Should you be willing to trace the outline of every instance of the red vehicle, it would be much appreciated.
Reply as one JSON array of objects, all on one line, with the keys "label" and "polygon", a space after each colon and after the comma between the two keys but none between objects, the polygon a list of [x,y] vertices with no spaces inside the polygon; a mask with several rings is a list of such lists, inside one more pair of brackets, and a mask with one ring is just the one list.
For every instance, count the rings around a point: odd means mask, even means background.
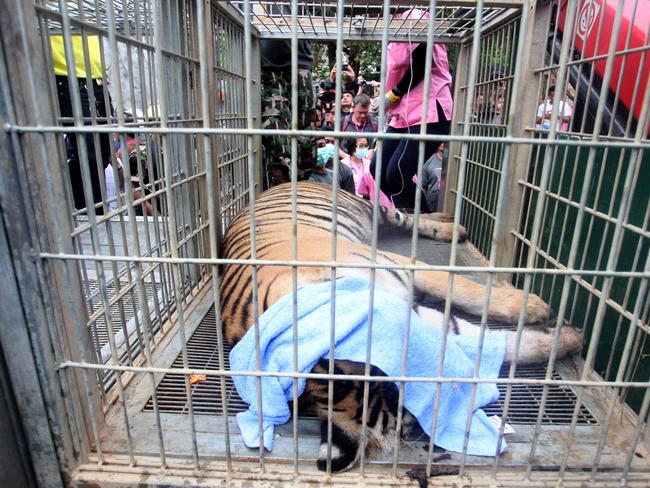
[{"label": "red vehicle", "polygon": [[[616,12],[621,8],[623,17],[615,51],[628,53],[615,55],[613,71],[609,84],[612,100],[618,89],[619,97],[618,105],[622,105],[638,122],[641,112],[650,70],[650,56],[648,39],[650,28],[650,0],[584,0],[580,3],[575,33],[574,52],[583,59],[603,56],[590,63],[600,80],[604,78],[606,63],[606,56],[609,50]],[[566,19],[568,0],[559,0],[558,28],[562,32],[566,31]],[[620,119],[622,115],[616,106],[615,118]],[[581,80],[572,79],[572,83],[576,81],[576,88],[580,88]],[[582,76],[587,71],[583,67]]]}]

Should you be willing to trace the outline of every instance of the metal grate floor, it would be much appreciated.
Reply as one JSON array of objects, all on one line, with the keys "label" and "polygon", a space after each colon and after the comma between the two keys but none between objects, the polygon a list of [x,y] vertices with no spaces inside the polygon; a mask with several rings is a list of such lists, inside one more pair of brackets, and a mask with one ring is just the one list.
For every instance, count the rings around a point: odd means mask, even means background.
[{"label": "metal grate floor", "polygon": [[[117,302],[110,306],[110,310],[111,320],[117,330],[135,316],[135,311],[140,310],[141,306],[137,290],[133,289],[133,296],[129,291]],[[89,324],[89,330],[95,349],[99,350],[108,343],[108,330],[104,314],[101,314],[95,321],[95,327]],[[88,290],[86,298],[86,303],[89,315],[90,315],[103,308],[101,297],[99,293],[99,283],[95,280],[89,280],[86,284]],[[148,301],[152,300],[155,292],[156,294],[161,288],[160,284],[145,283],[145,291]],[[107,287],[110,300],[116,295],[115,284],[111,282]],[[128,286],[128,282],[120,282],[121,288]],[[135,300],[135,307],[132,299],[132,295]]]},{"label": "metal grate floor", "polygon": [[[218,368],[218,351],[214,308],[212,306],[188,342],[187,346],[189,367],[194,368]],[[543,391],[542,385],[514,385],[512,390],[507,422],[514,424],[536,424]],[[548,395],[542,418],[542,424],[571,424],[576,398],[570,387],[553,385],[548,388]],[[159,412],[181,414],[187,413],[188,404],[182,375],[166,374],[157,388]],[[210,415],[223,413],[220,381],[218,377],[209,377],[204,381],[191,386],[194,413]],[[226,379],[226,394],[229,414],[234,414],[246,410],[247,406],[238,395],[230,378]],[[546,372],[545,365],[518,366],[516,373],[518,378],[544,379]],[[506,385],[499,385],[500,395],[499,401],[485,408],[485,414],[502,416],[502,409],[506,391]],[[582,406],[578,415],[578,424],[586,425],[597,424],[596,420],[586,407]],[[454,315],[474,323],[481,323],[479,318],[459,312]],[[508,327],[496,322],[488,322],[489,328],[500,329]],[[154,411],[153,401],[150,397],[143,410]],[[178,355],[172,367],[182,368],[182,356]],[[229,347],[224,343],[226,368],[229,369],[228,359]],[[501,377],[508,377],[509,366],[505,365],[501,371]],[[552,379],[562,379],[555,371]]]},{"label": "metal grate floor", "polygon": [[[205,369],[219,369],[219,356],[214,306],[212,306],[194,332],[187,344],[188,362],[190,368]],[[156,389],[159,412],[183,414],[188,412],[188,405],[183,375],[166,374]],[[213,376],[191,386],[191,394],[194,413],[207,415],[218,414],[223,414],[221,382],[219,377]],[[231,378],[226,377],[226,390],[227,406],[229,414],[235,414],[246,410],[247,406],[237,393]],[[228,344],[224,342],[225,362],[226,369],[230,368],[228,357],[230,350]],[[182,352],[174,361],[172,368],[183,368]],[[149,398],[143,410],[148,411],[154,411],[153,399]]]}]

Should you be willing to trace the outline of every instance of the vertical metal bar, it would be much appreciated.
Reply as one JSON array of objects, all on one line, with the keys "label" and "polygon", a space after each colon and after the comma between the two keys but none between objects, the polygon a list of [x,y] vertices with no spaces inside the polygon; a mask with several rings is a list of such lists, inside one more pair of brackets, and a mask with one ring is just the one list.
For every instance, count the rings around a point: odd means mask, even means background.
[{"label": "vertical metal bar", "polygon": [[[153,331],[143,277],[141,263],[136,261],[133,265],[140,302],[140,306],[145,308],[141,311],[144,321],[144,347],[146,364],[153,367],[154,365],[151,346]],[[133,203],[133,192],[131,184],[131,172],[130,165],[123,149],[127,149],[125,137],[122,137],[124,168],[126,173],[125,186],[127,201],[127,208],[131,234],[134,241],[131,250],[137,258],[141,256],[140,245],[136,220],[136,213]],[[150,373],[149,376],[151,381],[152,395],[156,419],[161,467],[166,468],[166,456],[156,389],[156,381],[154,373]],[[119,63],[116,63],[115,70],[117,115],[118,115],[118,126],[125,126],[125,117]],[[112,59],[118,60],[118,52],[115,19],[113,9],[109,8],[107,13],[109,41],[112,52]],[[138,313],[135,300],[133,300],[134,308],[134,315],[137,321]],[[128,346],[129,337],[125,333],[125,340]],[[143,207],[143,212],[146,217],[146,211]],[[139,170],[141,175],[141,167]]]},{"label": "vertical metal bar", "polygon": [[[645,302],[648,285],[648,279],[641,281],[634,310],[634,315],[629,325],[627,336],[619,362],[615,381],[619,382],[623,381],[624,376],[628,362],[632,356],[630,354],[633,344],[634,339],[638,330],[638,325]],[[618,395],[622,389],[618,387],[611,392],[610,399],[605,422],[603,426],[598,444],[592,465],[592,469],[590,478],[592,482],[594,481],[600,465],[601,458],[607,439],[611,422],[619,399]],[[646,273],[650,272],[650,256],[647,255],[644,270]],[[631,282],[628,288],[631,288]]]},{"label": "vertical metal bar", "polygon": [[[88,412],[93,433],[88,433],[83,426],[83,421],[75,416],[69,420],[70,434],[74,443],[73,449],[84,449],[79,444],[83,442],[82,433],[86,434],[88,441],[93,435],[99,461],[103,460],[98,413],[95,409],[94,390],[91,372],[82,372],[83,383],[87,397],[83,400],[89,405]],[[49,157],[48,146],[46,135],[42,133],[40,139],[39,150],[45,173],[45,188],[53,209],[61,210],[61,201],[56,198],[52,180],[52,163]],[[82,361],[86,361],[87,345],[83,340],[85,336],[81,328],[83,321],[79,314],[80,307],[76,304],[71,288],[67,287],[65,293],[68,302],[74,328],[79,355]],[[25,63],[25,71],[29,92],[36,101],[37,98],[37,76],[31,63]],[[9,81],[9,74],[3,61],[0,65],[0,86],[3,90],[3,95],[6,100],[10,100]],[[15,5],[12,18],[18,25],[17,29],[24,34],[28,31],[23,9],[19,5]],[[23,59],[29,59],[30,45],[26,35],[19,35],[16,47],[23,55]],[[78,392],[70,387],[77,382],[69,382],[66,373],[59,374],[63,387],[67,389],[77,405],[80,405]],[[37,260],[36,265],[38,280],[43,289],[47,289],[43,261]],[[17,133],[12,133],[10,137],[13,151],[17,154],[21,153],[21,142]],[[55,244],[61,252],[66,248],[62,232],[54,232]],[[44,118],[37,103],[35,105],[34,120],[38,125],[42,125]],[[15,124],[17,120],[17,115],[14,111],[12,104],[6,104],[9,121]],[[73,283],[73,278],[70,272],[70,266],[63,265],[63,275],[65,283]],[[55,347],[54,358],[61,358],[70,351],[63,351],[57,346],[57,341],[51,340]],[[41,471],[44,467],[36,465],[36,470]],[[33,222],[25,223],[33,229]],[[47,448],[44,444],[40,446],[45,452]],[[61,331],[61,335],[65,336],[65,332]],[[60,168],[54,168],[57,173]],[[85,456],[85,451],[80,454]],[[67,178],[67,174],[62,177]]]},{"label": "vertical metal bar", "polygon": [[[614,211],[614,206],[616,202],[616,190],[619,186],[624,163],[623,162],[625,150],[622,150],[619,158],[619,162],[612,186],[614,190],[614,194],[605,194],[610,200],[607,215],[612,215]],[[605,154],[602,160],[601,169],[594,199],[593,208],[597,209],[600,203],[601,191],[604,182],[610,180],[611,176],[606,174],[608,148],[605,148]],[[610,230],[610,222],[606,221],[604,230],[602,233],[597,230],[597,234],[595,237],[601,241],[598,252],[595,265],[595,269],[600,269],[605,255],[606,250],[605,248],[606,240],[601,237],[608,234]],[[590,244],[592,236],[592,232],[598,219],[596,215],[590,215],[590,223],[585,242],[585,248]],[[591,310],[592,304],[594,299],[594,295],[590,293],[587,303],[586,310]],[[591,283],[592,287],[596,288],[597,279],[592,276]],[[582,265],[586,262],[587,252],[582,257]],[[612,353],[615,349],[616,348],[612,348]]]},{"label": "vertical metal bar", "polygon": [[[527,267],[533,267],[537,256],[537,250],[541,233],[543,211],[545,204],[546,190],[549,184],[551,168],[551,153],[547,148],[544,159],[541,178],[539,195],[536,203],[529,255],[527,261]],[[528,273],[524,280],[523,290],[524,296],[516,331],[515,342],[515,355],[509,370],[509,379],[514,379],[527,310],[528,298],[532,283],[532,276]],[[565,43],[562,47],[560,58],[560,71],[557,84],[561,86],[565,83],[566,67],[569,54],[568,50],[569,44]],[[549,139],[555,138],[558,109],[558,93],[556,92],[551,119],[551,125]],[[502,418],[507,418],[512,394],[512,385],[508,384],[504,401]],[[575,0],[570,0],[567,8],[568,14],[567,25],[572,25],[577,8]],[[496,452],[499,453],[502,446],[505,421],[500,426]],[[495,475],[499,461],[497,456],[494,462],[493,472]]]},{"label": "vertical metal bar", "polygon": [[[111,44],[112,50],[112,57],[114,66],[117,89],[118,105],[118,109],[123,111],[122,92],[120,74],[120,59],[117,47]],[[122,299],[118,300],[118,306],[120,310],[121,322],[128,358],[128,364],[132,366],[134,357],[134,352],[132,351],[124,313]],[[127,283],[129,296],[136,311],[136,303],[133,287],[133,278],[131,272],[132,264],[126,263],[125,266],[128,278]],[[136,338],[140,344],[138,349],[142,350],[142,335],[138,316],[135,312],[134,319],[136,331]],[[115,263],[110,263],[113,268],[115,293],[119,294],[121,287],[121,281],[116,272],[116,268]],[[111,33],[110,30],[115,28],[114,14],[113,9],[109,9],[108,21],[109,37]],[[124,249],[128,251],[129,247],[123,220],[121,217],[121,222],[123,233]],[[106,226],[109,243],[112,243],[112,223],[107,219]],[[122,159],[127,159],[124,155],[124,148],[126,148],[125,136],[121,135],[121,147],[123,148]],[[100,181],[103,181],[103,172],[99,172],[100,177]],[[122,2],[122,11],[124,17],[124,5]],[[107,206],[104,204],[104,211],[107,212]],[[115,255],[114,249],[111,249],[111,254]],[[96,147],[98,147],[98,138],[97,138]],[[95,104],[91,100],[91,106]],[[107,113],[111,112],[109,107]],[[126,44],[127,49],[131,48]],[[86,73],[90,73],[89,68]],[[102,196],[106,193],[102,191]],[[124,117],[121,122],[124,123]],[[128,159],[125,164],[128,165]]]},{"label": "vertical metal bar", "polygon": [[[62,14],[63,39],[64,43],[70,93],[75,124],[75,128],[83,126],[83,117],[71,37],[71,26],[67,3],[63,0],[59,0],[59,8]],[[87,213],[91,227],[92,244],[94,254],[101,254],[99,248],[99,234],[97,226],[92,190],[91,177],[89,171],[89,160],[85,137],[81,134],[77,134],[78,147]],[[118,365],[119,361],[110,312],[109,298],[103,266],[99,262],[96,267],[101,294],[102,304],[104,308],[112,361],[113,365]],[[127,446],[130,464],[134,466],[135,462],[132,437],[129,424],[129,419],[125,401],[124,388],[121,375],[117,373],[116,377],[124,424],[126,429],[127,437]]]},{"label": "vertical metal bar", "polygon": [[[298,87],[298,41],[297,34],[298,12],[297,0],[292,0],[291,7],[291,130],[298,131],[298,110],[299,106]],[[291,230],[292,234],[291,245],[291,256],[294,261],[298,259],[297,242],[297,197],[298,149],[297,138],[292,135],[291,140]],[[293,347],[293,372],[298,373],[298,351],[297,292],[298,283],[296,266],[291,266],[292,295]],[[299,475],[299,448],[298,425],[298,383],[297,378],[293,377],[293,424],[294,474]],[[304,112],[307,107],[301,107]]]},{"label": "vertical metal bar", "polygon": [[[171,257],[177,259],[179,255],[176,214],[172,185],[173,172],[172,167],[172,158],[168,140],[169,134],[161,134],[162,141],[164,158],[163,158],[165,178],[165,194],[167,205],[167,228],[169,233],[168,240],[170,247]],[[158,97],[160,108],[160,125],[163,130],[168,127],[167,86],[163,71],[162,40],[162,0],[156,0],[153,5],[154,11],[154,41],[156,64],[156,73],[159,89]],[[189,366],[187,350],[187,341],[185,333],[185,322],[182,295],[183,291],[183,279],[178,265],[172,265],[173,276],[176,280],[175,287],[175,295],[176,311],[178,319],[177,324],[181,346],[183,366],[186,370]],[[188,407],[193,459],[195,467],[199,469],[199,458],[192,398],[192,393],[187,375],[183,375]]]},{"label": "vertical metal bar", "polygon": [[[528,137],[528,123],[535,118],[536,105],[526,104],[524,100],[537,100],[538,75],[533,70],[534,60],[545,59],[551,7],[549,3],[529,2],[525,9],[522,5],[521,16],[525,16],[528,27],[522,34],[520,29],[519,38],[526,48],[520,53],[521,59],[520,71],[514,74],[523,78],[517,92],[513,89],[510,94],[511,99],[508,105],[508,116],[514,137]],[[509,198],[512,203],[506,207],[506,213],[502,216],[504,223],[502,227],[504,231],[498,238],[502,244],[497,251],[497,264],[501,266],[509,266],[518,260],[520,264],[527,249],[513,234],[511,229],[522,229],[523,235],[529,235],[529,224],[522,215],[528,215],[532,206],[531,190],[527,189],[519,182],[528,180],[531,176],[529,172],[532,167],[533,179],[538,175],[537,165],[539,150],[534,156],[532,140],[530,145],[515,145],[511,147],[511,159],[518,162],[512,165],[508,184]],[[521,279],[517,274],[501,273],[498,278],[509,281],[514,281],[520,286]]]},{"label": "vertical metal bar", "polygon": [[[81,28],[81,35],[85,74],[91,123],[94,127],[97,123],[97,105],[94,90],[94,81],[91,73],[88,40],[85,29]],[[98,204],[93,204],[95,208],[101,207],[104,214],[108,212],[108,207],[106,203],[106,190],[103,175],[103,164],[100,148],[99,134],[92,134],[95,155],[95,163],[100,186],[100,190],[102,202]],[[123,303],[120,298],[117,303],[122,331],[125,338],[125,342],[128,364],[132,365],[133,354],[129,340]],[[111,222],[107,220],[105,224],[110,255],[115,255],[115,250]],[[112,271],[115,294],[120,295],[120,281],[116,262],[111,262],[110,266]],[[80,20],[85,21],[84,10],[79,0],[77,4]],[[106,97],[104,108],[107,114],[110,113],[110,106]],[[99,37],[97,36],[100,49],[100,57],[103,62],[103,53]],[[131,290],[130,294],[132,302],[136,303]],[[84,263],[83,269],[87,280],[86,268]],[[96,321],[93,321],[93,327],[96,332]],[[99,339],[96,334],[96,344],[99,345]],[[104,64],[101,71],[106,72]],[[110,314],[110,310],[104,312]],[[80,241],[80,248],[83,248]]]},{"label": "vertical metal bar", "polygon": [[[643,237],[639,237],[636,251],[634,259],[630,269],[637,269],[641,258],[644,241]],[[617,344],[619,335],[620,334],[624,318],[624,315],[619,315],[617,322],[615,336],[611,344]],[[627,288],[622,303],[622,308],[627,311],[629,303],[630,297],[633,290],[633,286],[629,285]],[[642,226],[642,232],[647,232],[650,219],[650,202],[646,207],[646,212]],[[604,377],[609,379],[615,358],[614,351],[612,351],[609,358],[606,373]],[[631,368],[626,368],[627,372],[626,374],[631,372]],[[629,377],[624,380],[629,382]]]},{"label": "vertical metal bar", "polygon": [[[435,11],[436,4],[435,0],[431,0],[429,6],[429,20],[427,28],[427,37],[424,85],[423,102],[420,123],[420,136],[426,136],[429,105],[433,59],[433,35],[436,16]],[[421,140],[418,143],[417,186],[415,198],[411,244],[411,263],[416,264],[418,230],[422,192],[422,169],[424,162],[425,141]],[[402,343],[401,372],[402,377],[407,375],[407,363],[412,311],[414,306],[414,289],[415,273],[412,269],[409,273],[408,290],[408,299]],[[398,440],[401,434],[405,384],[401,381],[399,385],[396,432]],[[400,443],[396,442],[393,460],[393,476],[397,477],[397,472]],[[419,21],[425,16],[426,12],[422,11]]]},{"label": "vertical metal bar", "polygon": [[[509,197],[508,187],[510,180],[511,145],[506,143],[503,152],[501,163],[501,175],[497,192],[498,196],[496,205],[494,225],[492,231],[491,247],[489,259],[489,266],[494,267],[497,263],[499,248],[502,244],[498,238],[504,231],[503,227],[505,223],[504,215]],[[488,273],[486,280],[486,287],[482,309],[478,348],[479,353],[476,358],[473,375],[474,378],[478,378],[480,368],[482,348],[487,327],[488,310],[493,286],[494,273]],[[514,68],[514,77],[512,83],[512,93],[518,93],[523,68],[525,62],[523,53],[527,48],[524,41],[528,26],[528,15],[522,14],[516,58]],[[472,387],[465,433],[470,432],[472,420],[471,412],[473,412],[476,399],[477,383],[473,383]],[[516,104],[511,104],[506,123],[506,138],[513,137]],[[463,447],[463,453],[460,464],[460,473],[464,473],[469,438],[466,434]],[[522,6],[522,12],[528,12],[530,1],[526,0]],[[505,424],[505,414],[502,418],[502,424]],[[492,474],[496,475],[496,471]]]},{"label": "vertical metal bar", "polygon": [[[198,32],[200,78],[200,105],[204,128],[211,128],[210,109],[211,105],[209,93],[208,50],[206,43],[206,37],[208,33],[212,33],[212,17],[209,12],[206,16],[205,7],[211,8],[211,3],[207,0],[197,0],[198,26],[207,26]],[[220,231],[220,220],[217,210],[215,191],[219,186],[213,170],[213,160],[211,140],[210,136],[203,136],[203,148],[205,159],[206,180],[208,203],[208,210],[210,253],[211,259],[216,259],[219,255],[218,251]],[[219,287],[220,285],[219,266],[211,265],[212,284],[218,352],[218,363],[219,371],[225,371],[225,360],[223,331],[221,326],[220,309],[221,311]],[[227,472],[232,472],[232,459],[230,433],[228,418],[228,401],[225,376],[219,376],[220,385],[226,459]],[[208,42],[214,42],[214,35],[212,35]],[[206,17],[211,21],[206,23]]]},{"label": "vertical metal bar", "polygon": [[646,390],[641,407],[640,408],[638,417],[640,421],[638,422],[631,440],[629,449],[626,458],[620,482],[623,487],[626,483],[631,465],[636,453],[636,448],[642,435],[647,428],[648,423],[647,420],[650,407],[650,388],[646,388]]},{"label": "vertical metal bar", "polygon": [[[342,76],[343,19],[344,13],[344,0],[337,0],[337,11],[336,16],[337,22],[336,57],[336,92],[335,131],[341,131],[340,108],[340,100]],[[340,139],[336,137],[333,166],[332,205],[331,250],[331,260],[335,262],[337,257],[337,247],[336,236],[338,209],[338,194],[339,168],[340,160],[339,156],[340,144]],[[329,374],[334,374],[335,325],[336,293],[336,268],[332,266],[330,275],[331,283],[331,306],[328,369]],[[331,474],[332,432],[333,400],[334,386],[333,379],[328,379],[327,434],[326,473]]]},{"label": "vertical metal bar", "polygon": [[[381,180],[383,151],[381,142],[376,147],[375,190],[372,215],[371,262],[375,263],[377,255],[378,225],[379,221],[379,200]],[[384,100],[385,95],[387,51],[388,41],[388,29],[390,13],[390,0],[384,0],[382,8],[383,25],[381,47],[380,76],[380,88],[379,101]],[[370,268],[369,304],[368,309],[368,325],[366,355],[364,367],[364,376],[369,377],[371,364],[374,299],[376,272],[376,268]],[[365,380],[363,389],[361,433],[360,440],[362,446],[367,445],[367,421],[369,397],[369,381]],[[385,103],[379,103],[379,116],[378,132],[382,134],[384,130],[385,110]],[[366,468],[365,449],[361,449],[360,456],[360,476],[364,477]]]},{"label": "vertical metal bar", "polygon": [[[550,255],[551,249],[551,244],[553,241],[561,243],[564,242],[567,225],[567,221],[570,215],[570,207],[564,204],[564,214],[561,218],[562,222],[561,231],[559,239],[553,239],[552,235],[549,236],[549,242],[547,247],[547,251]],[[563,186],[565,174],[570,148],[565,146],[562,148],[563,154],[562,162],[560,162],[561,170],[556,192],[561,196],[561,190]],[[570,189],[568,198],[572,201],[574,192],[578,187],[576,181],[578,165],[574,163],[569,186]],[[558,200],[555,205],[554,213],[549,227],[555,231],[556,225],[556,217],[559,212],[559,208],[561,204]],[[555,291],[557,276],[552,276],[550,289]],[[540,289],[544,291],[544,280],[547,276],[544,276]],[[596,196],[595,201],[598,201],[598,196]],[[599,193],[597,189],[597,195]]]},{"label": "vertical metal bar", "polygon": [[[472,38],[472,46],[468,76],[468,86],[465,104],[463,133],[464,137],[470,135],[470,121],[475,90],[481,41],[480,36],[480,27],[482,23],[484,4],[483,0],[479,0],[477,5]],[[463,142],[461,148],[461,156],[458,174],[458,184],[456,204],[454,211],[454,223],[452,237],[450,259],[450,266],[455,266],[457,253],[457,245],[459,234],[459,223],[463,202],[462,198],[464,191],[468,151],[467,142]],[[451,301],[453,290],[454,273],[450,272],[448,277],[447,292],[444,311],[444,323],[441,341],[441,349],[438,367],[438,376],[442,374],[445,355],[451,309]],[[437,382],[434,405],[426,473],[430,477],[432,459],[435,442],[435,431],[437,422],[441,384]]]},{"label": "vertical metal bar", "polygon": [[[639,92],[642,87],[641,78],[648,68],[646,62],[648,54],[648,50],[644,50],[641,54],[637,76],[635,82],[635,86],[630,104],[630,107],[635,107],[637,98],[639,96]],[[624,135],[627,137],[631,130],[631,126],[634,119],[632,112],[627,121]],[[650,45],[650,29],[648,29],[644,41],[644,46]],[[643,123],[640,117],[639,123]]]},{"label": "vertical metal bar", "polygon": [[[586,102],[583,113],[587,113],[589,109],[590,99],[589,93],[592,93],[595,76],[596,72],[595,67],[595,63],[592,61],[587,61],[587,63],[591,62],[593,65],[587,68],[589,71],[589,79],[585,97]],[[601,46],[601,36],[603,32],[604,21],[606,16],[604,15],[600,15],[599,23],[596,35],[595,46]],[[588,118],[583,115],[579,132],[584,135],[586,128],[586,123]],[[607,7],[607,0],[603,0],[602,8],[604,12]],[[581,61],[588,55],[584,49],[581,54]],[[581,67],[585,64],[584,60],[581,66]]]},{"label": "vertical metal bar", "polygon": [[[633,195],[632,189],[636,188],[643,152],[637,149],[632,149],[622,194],[618,215],[606,268],[610,272],[614,272],[617,264],[622,245],[623,229],[623,222],[627,221]],[[603,326],[606,304],[612,287],[613,277],[608,275],[604,280],[592,330],[582,375],[582,379],[586,379],[594,363],[601,332]],[[614,56],[618,35],[622,21],[622,8],[616,12],[601,91],[601,100],[605,99],[613,69]],[[582,404],[585,388],[579,388],[571,425],[560,468],[560,477],[564,476],[570,450],[570,442],[575,432],[577,420],[577,415]],[[604,103],[598,107],[592,140],[596,141],[599,133],[604,111]],[[650,111],[648,105],[650,101],[650,85],[647,85],[645,94],[641,120],[646,120]],[[640,141],[645,135],[645,129],[644,124],[638,124],[635,142]],[[595,158],[595,149],[591,147],[589,157],[590,161]]]},{"label": "vertical metal bar", "polygon": [[[250,0],[244,0],[244,35],[246,68],[245,73],[246,78],[245,99],[247,122],[247,128],[253,128],[252,85],[251,69],[252,63],[252,39],[250,9]],[[250,218],[249,225],[251,252],[251,259],[257,259],[257,247],[255,229],[255,208],[254,204],[255,196],[253,136],[247,134],[248,177],[250,205],[249,210]],[[261,371],[258,295],[257,266],[251,264],[252,296],[252,302],[254,326],[256,359],[256,371]],[[257,376],[258,422],[260,445],[259,449],[260,457],[259,463],[261,471],[265,471],[265,457],[263,441],[264,437],[262,400],[262,386],[261,377]]]}]

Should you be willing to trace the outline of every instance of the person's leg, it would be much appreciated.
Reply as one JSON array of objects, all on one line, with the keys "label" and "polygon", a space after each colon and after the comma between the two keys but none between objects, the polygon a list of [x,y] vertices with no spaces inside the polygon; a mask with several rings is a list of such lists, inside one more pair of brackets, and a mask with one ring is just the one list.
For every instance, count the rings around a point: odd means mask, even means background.
[{"label": "person's leg", "polygon": [[[78,136],[74,133],[66,133],[65,137],[66,151],[66,162],[68,169],[74,205],[76,209],[86,208],[83,179],[78,143]],[[102,135],[97,136],[92,134],[83,136],[86,143],[89,170],[91,182],[92,199],[95,203],[101,201],[100,177],[103,177],[103,171],[98,170],[97,165],[94,141],[95,136],[102,142]],[[57,75],[56,79],[60,113],[62,117],[73,117],[73,110],[67,77]],[[79,83],[79,93],[82,115],[85,119],[91,117],[89,94],[85,83]],[[104,135],[107,147],[110,142],[108,135]],[[102,169],[107,164],[108,160],[102,162]],[[103,213],[103,209],[99,208],[97,213]],[[94,91],[95,98],[98,92]],[[103,116],[97,112],[98,117]],[[65,125],[73,125],[71,122]],[[104,154],[100,150],[100,155]],[[101,101],[103,105],[103,96]]]},{"label": "person's leg", "polygon": [[[413,181],[413,176],[417,174],[419,146],[419,141],[413,140],[403,140],[389,161],[387,177],[390,193],[384,191],[393,201],[397,208],[412,209],[415,204],[415,197],[417,190],[417,185]],[[437,103],[439,122],[427,124],[426,134],[448,134],[450,129],[450,123],[445,117],[441,107]],[[442,141],[425,141],[424,148],[424,162],[437,151]],[[407,128],[409,133],[416,134],[420,133],[420,125]],[[425,212],[429,210],[424,195],[421,199],[421,209]]]},{"label": "person's leg", "polygon": [[[387,190],[389,186],[387,179],[388,169],[389,163],[393,155],[398,149],[401,142],[399,139],[385,139],[377,143],[382,145],[382,162],[380,187],[381,191],[387,194]],[[375,177],[375,170],[377,162],[377,150],[375,150],[370,167],[370,172],[374,179]],[[389,126],[386,131],[388,133],[396,133],[403,132],[407,129],[396,129]]]}]

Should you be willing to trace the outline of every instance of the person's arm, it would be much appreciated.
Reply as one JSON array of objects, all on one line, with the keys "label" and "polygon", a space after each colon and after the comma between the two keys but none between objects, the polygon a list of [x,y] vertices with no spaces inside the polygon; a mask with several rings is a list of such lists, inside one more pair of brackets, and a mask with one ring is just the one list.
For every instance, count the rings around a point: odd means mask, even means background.
[{"label": "person's arm", "polygon": [[535,121],[536,121],[536,124],[542,124],[544,116],[545,104],[546,103],[542,103],[538,108]]},{"label": "person's arm", "polygon": [[355,186],[353,174],[351,169],[344,163],[340,160],[339,169],[339,188],[340,188],[354,195],[355,195]]},{"label": "person's arm", "polygon": [[560,114],[561,122],[566,123],[570,122],[572,114],[572,109],[567,102],[562,102],[562,113]]},{"label": "person's arm", "polygon": [[419,84],[423,80],[425,75],[426,55],[426,44],[418,44],[411,54],[411,60],[403,76],[399,81],[391,90],[396,96],[401,97],[405,95],[412,88]]}]

